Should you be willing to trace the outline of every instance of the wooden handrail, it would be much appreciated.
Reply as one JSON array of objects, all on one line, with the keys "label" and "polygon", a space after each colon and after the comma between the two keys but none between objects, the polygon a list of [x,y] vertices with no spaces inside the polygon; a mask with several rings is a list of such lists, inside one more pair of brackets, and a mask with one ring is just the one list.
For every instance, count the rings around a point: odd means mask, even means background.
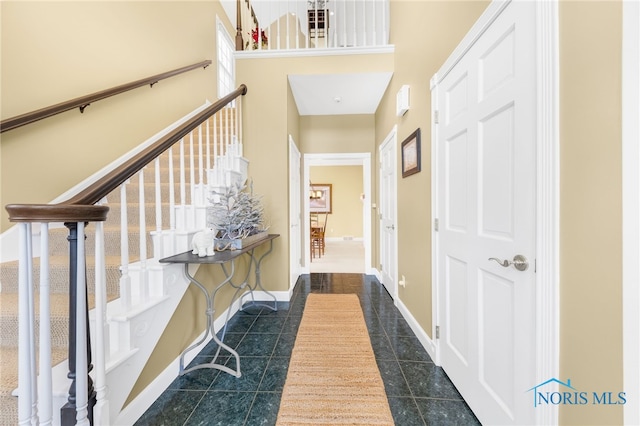
[{"label": "wooden handrail", "polygon": [[0,122],[0,133],[8,131],[40,120],[78,107],[82,113],[88,105],[94,102],[144,86],[148,84],[152,87],[156,83],[164,79],[198,68],[205,68],[211,64],[212,60],[206,60],[201,62],[176,69],[152,76],[87,95],[27,113],[21,115],[6,119]]},{"label": "wooden handrail", "polygon": [[202,123],[236,98],[247,93],[247,86],[242,84],[235,90],[217,101],[118,167],[99,180],[68,200],[57,204],[10,204],[5,207],[9,214],[9,221],[14,222],[61,222],[102,221],[106,220],[108,207],[93,205],[101,200],[152,161]]}]

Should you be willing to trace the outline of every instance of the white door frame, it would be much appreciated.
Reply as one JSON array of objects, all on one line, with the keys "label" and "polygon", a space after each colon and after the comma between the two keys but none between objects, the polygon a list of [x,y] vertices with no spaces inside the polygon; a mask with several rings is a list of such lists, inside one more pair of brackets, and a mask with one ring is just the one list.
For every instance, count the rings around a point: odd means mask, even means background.
[{"label": "white door frame", "polygon": [[629,396],[624,407],[624,425],[640,425],[640,405],[638,401],[640,384],[640,290],[637,286],[640,281],[640,266],[637,261],[640,257],[640,148],[638,144],[640,137],[640,3],[636,1],[623,2],[622,106],[622,149],[623,195],[623,262],[623,388]]},{"label": "white door frame", "polygon": [[[291,294],[296,283],[295,276],[300,275],[302,270],[301,223],[301,214],[302,208],[301,204],[300,185],[301,185],[300,178],[298,178],[298,184],[296,188],[290,179],[289,196],[289,201],[290,207],[289,216],[290,236],[289,240],[290,262],[289,268],[290,270],[290,276],[289,293]],[[292,136],[289,134],[289,162],[290,168],[289,172],[290,176],[296,174],[300,177],[301,167],[296,170],[291,170],[291,160],[294,156],[298,156],[298,163],[301,164],[301,154]],[[296,263],[290,259],[293,251],[299,253],[298,262]],[[297,211],[298,218],[294,217]]]},{"label": "white door frame", "polygon": [[[536,109],[537,113],[536,162],[536,265],[536,298],[535,302],[536,352],[536,384],[559,375],[560,322],[559,309],[559,178],[559,99],[558,2],[554,1],[536,2]],[[440,70],[431,80],[431,91],[444,78],[512,0],[500,1],[494,0],[450,56]],[[432,239],[432,275],[433,325],[432,336],[436,336],[435,328],[439,323],[442,309],[439,305],[438,288],[439,277],[438,264],[438,236],[437,231]],[[438,181],[437,144],[432,142],[432,217],[437,218]],[[536,424],[558,424],[558,407],[552,404],[536,408]],[[440,349],[439,340],[434,340],[436,352],[435,363],[440,366]],[[437,141],[437,126],[432,126],[432,141]],[[437,108],[437,99],[432,98],[432,115]]]},{"label": "white door frame", "polygon": [[[363,170],[363,188],[364,192],[363,209],[363,239],[365,254],[364,265],[365,263],[365,273],[368,275],[373,274],[371,266],[371,153],[322,153],[318,154],[303,154],[304,169],[303,182],[305,183],[310,181],[310,167],[315,166],[362,166]],[[304,201],[309,199],[309,189],[308,185],[304,184],[303,199],[304,229],[309,230],[310,228],[309,203]],[[304,241],[305,265],[303,268],[303,273],[310,273],[309,267],[311,259],[310,245],[308,239],[308,232],[303,232]]]}]

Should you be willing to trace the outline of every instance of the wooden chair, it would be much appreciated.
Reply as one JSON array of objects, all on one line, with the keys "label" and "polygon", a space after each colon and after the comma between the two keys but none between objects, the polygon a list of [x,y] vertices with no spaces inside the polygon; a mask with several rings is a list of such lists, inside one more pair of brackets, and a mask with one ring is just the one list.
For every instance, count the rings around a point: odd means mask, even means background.
[{"label": "wooden chair", "polygon": [[311,259],[315,258],[316,249],[318,252],[318,257],[324,256],[325,246],[325,234],[327,221],[328,217],[328,213],[324,213],[324,221],[320,221],[320,214],[316,213],[312,213],[311,216],[310,239]]}]

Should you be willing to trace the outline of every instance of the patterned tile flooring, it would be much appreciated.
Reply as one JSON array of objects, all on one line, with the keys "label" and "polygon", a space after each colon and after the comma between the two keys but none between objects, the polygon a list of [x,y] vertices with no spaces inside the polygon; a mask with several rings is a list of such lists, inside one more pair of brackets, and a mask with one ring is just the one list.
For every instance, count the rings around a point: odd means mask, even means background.
[{"label": "patterned tile flooring", "polygon": [[[478,421],[441,368],[436,367],[376,277],[359,274],[326,274],[302,275],[296,286],[291,302],[279,304],[277,312],[259,308],[250,308],[238,313],[230,320],[224,342],[237,350],[241,358],[242,378],[236,378],[218,370],[206,369],[196,370],[176,379],[138,421],[135,425],[225,425],[274,425],[298,326],[301,319],[307,295],[311,293],[353,293],[358,294],[395,423],[401,426],[424,425],[479,425]],[[209,362],[215,353],[216,345],[212,342],[202,350],[193,363]],[[235,366],[234,358],[226,358],[228,365]]]}]

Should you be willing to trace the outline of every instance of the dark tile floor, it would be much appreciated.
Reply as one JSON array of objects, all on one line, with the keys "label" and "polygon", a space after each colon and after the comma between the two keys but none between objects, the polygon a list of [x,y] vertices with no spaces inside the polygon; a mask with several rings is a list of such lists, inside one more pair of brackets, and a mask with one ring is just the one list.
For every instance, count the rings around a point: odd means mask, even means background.
[{"label": "dark tile floor", "polygon": [[[223,425],[274,425],[298,326],[301,319],[306,298],[309,293],[353,293],[358,294],[395,423],[400,426],[423,425],[479,425],[477,420],[442,369],[435,365],[393,303],[392,299],[375,277],[358,274],[313,274],[302,276],[298,282],[290,303],[280,303],[277,312],[261,308],[250,308],[238,313],[230,320],[224,342],[238,351],[241,359],[242,377],[236,378],[218,370],[200,369],[177,378],[138,421],[135,425]],[[192,364],[210,361],[217,347],[212,341],[194,360]],[[226,363],[234,367],[234,358],[225,358]]]}]

